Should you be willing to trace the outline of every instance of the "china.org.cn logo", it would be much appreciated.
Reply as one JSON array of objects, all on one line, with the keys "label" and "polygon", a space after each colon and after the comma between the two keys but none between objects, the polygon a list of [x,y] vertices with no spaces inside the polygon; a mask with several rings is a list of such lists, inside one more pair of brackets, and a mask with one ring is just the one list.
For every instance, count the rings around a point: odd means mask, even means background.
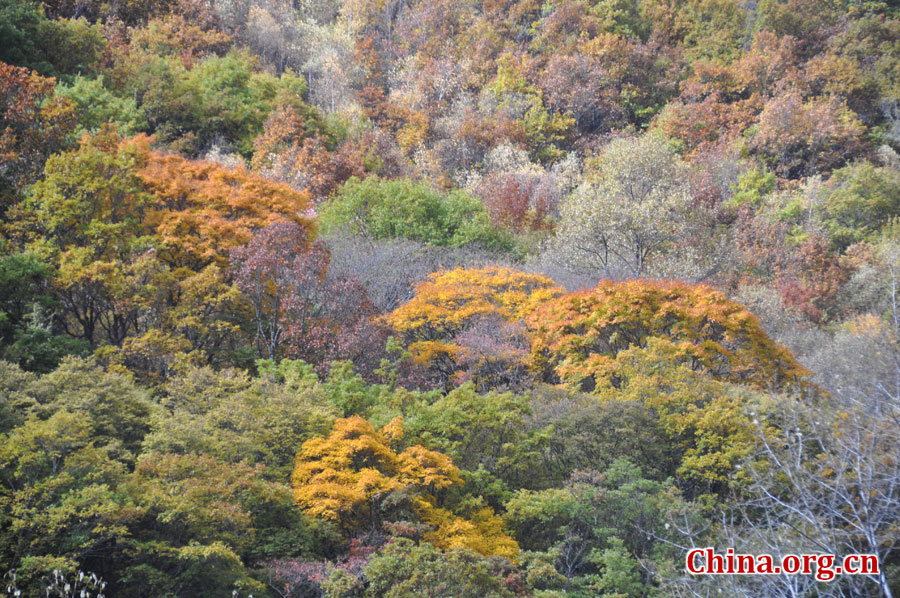
[{"label": "china.org.cn logo", "polygon": [[712,547],[692,549],[687,553],[685,567],[687,572],[693,575],[773,575],[790,574],[815,575],[816,580],[825,582],[832,581],[837,575],[876,575],[880,573],[878,556],[870,554],[852,554],[841,557],[830,554],[787,554],[779,558],[769,554],[747,554],[735,553],[731,547],[723,554],[717,554]]}]

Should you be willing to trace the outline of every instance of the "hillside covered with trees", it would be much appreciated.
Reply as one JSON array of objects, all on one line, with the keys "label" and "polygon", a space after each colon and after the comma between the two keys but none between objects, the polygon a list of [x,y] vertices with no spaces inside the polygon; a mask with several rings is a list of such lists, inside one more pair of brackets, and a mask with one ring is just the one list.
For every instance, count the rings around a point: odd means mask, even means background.
[{"label": "hillside covered with trees", "polygon": [[[0,576],[9,597],[214,598],[890,598],[900,595],[900,4],[888,0],[0,0]],[[870,575],[694,576],[684,571],[687,550],[708,546],[754,554],[874,554],[882,567]]]}]

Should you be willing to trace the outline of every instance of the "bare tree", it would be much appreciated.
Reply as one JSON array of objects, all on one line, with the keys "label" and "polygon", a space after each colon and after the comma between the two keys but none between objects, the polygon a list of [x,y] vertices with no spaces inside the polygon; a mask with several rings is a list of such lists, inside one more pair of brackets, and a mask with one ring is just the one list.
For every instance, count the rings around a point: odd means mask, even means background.
[{"label": "bare tree", "polygon": [[[807,364],[817,371],[814,379],[820,386],[804,397],[779,398],[758,429],[760,451],[744,467],[748,482],[738,504],[720,510],[717,523],[720,554],[728,545],[745,554],[773,554],[777,559],[789,554],[833,554],[839,559],[852,553],[877,555],[880,571],[862,575],[841,575],[827,583],[809,575],[731,576],[670,576],[667,581],[676,596],[706,596],[721,595],[771,598],[818,597],[851,598],[894,597],[889,567],[900,555],[900,350],[896,311],[896,261],[889,242],[881,248],[889,263],[881,280],[890,305],[883,319],[870,317],[839,333],[817,352],[811,353]],[[686,538],[695,530],[686,530]]]},{"label": "bare tree", "polygon": [[354,278],[364,285],[371,300],[381,312],[389,312],[413,297],[415,284],[426,279],[428,274],[444,269],[459,267],[478,267],[488,265],[508,265],[503,259],[474,247],[451,248],[434,246],[406,239],[373,240],[357,235],[334,233],[324,237],[331,256],[329,276],[341,276]]},{"label": "bare tree", "polygon": [[615,140],[604,149],[595,172],[587,171],[587,182],[578,188],[562,206],[557,236],[552,244],[552,252],[571,269],[590,271],[609,277],[621,272],[633,277],[643,276],[650,262],[686,234],[690,201],[690,190],[683,165],[677,155],[660,139],[646,136],[641,138]]}]

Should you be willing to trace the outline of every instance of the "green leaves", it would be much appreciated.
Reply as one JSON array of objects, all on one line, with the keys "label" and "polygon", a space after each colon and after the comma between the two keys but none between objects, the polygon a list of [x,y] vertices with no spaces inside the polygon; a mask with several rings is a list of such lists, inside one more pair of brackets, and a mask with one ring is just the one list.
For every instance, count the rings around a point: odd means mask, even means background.
[{"label": "green leaves", "polygon": [[135,384],[130,374],[106,372],[92,359],[84,360],[70,357],[64,360],[57,370],[43,376],[27,390],[38,401],[36,412],[44,416],[65,409],[81,414],[91,425],[91,442],[100,447],[105,447],[116,457],[131,464],[140,452],[140,444],[150,428],[150,417],[159,408],[150,398],[148,392]]},{"label": "green leaves", "polygon": [[[671,487],[671,481],[660,482],[644,479],[640,468],[624,459],[616,459],[604,473],[593,471],[576,472],[564,487],[538,491],[519,490],[508,502],[505,520],[525,548],[539,552],[535,557],[538,564],[543,559],[551,559],[556,570],[567,579],[566,588],[576,596],[642,596],[648,582],[638,565],[639,559],[653,555],[655,562],[682,557],[660,540],[670,535],[666,523],[669,511],[684,508],[681,499]],[[553,583],[553,577],[542,573],[547,582]]]},{"label": "green leaves", "polygon": [[128,255],[133,242],[145,232],[142,223],[144,213],[152,200],[137,175],[137,169],[143,166],[148,148],[148,139],[139,137],[126,144],[114,130],[107,129],[96,136],[84,139],[78,149],[56,155],[48,160],[44,170],[44,178],[33,186],[24,206],[26,216],[36,231],[42,233],[53,252],[62,252],[72,247],[88,248],[93,260],[122,258]]},{"label": "green leaves", "polygon": [[132,135],[147,128],[144,111],[139,109],[134,98],[117,96],[108,88],[102,75],[93,78],[77,75],[68,84],[62,83],[58,85],[55,92],[56,96],[73,101],[77,108],[76,113],[78,125],[77,133],[93,133],[101,129],[104,124],[111,123],[116,124],[123,135]]},{"label": "green leaves", "polygon": [[824,193],[825,197],[821,206],[817,206],[821,214],[822,220],[836,246],[843,249],[859,241],[876,241],[880,231],[894,219],[900,216],[900,171],[889,167],[877,167],[867,162],[862,162],[836,171]]},{"label": "green leaves", "polygon": [[19,253],[0,257],[0,356],[19,365],[30,371],[46,372],[52,370],[65,354],[82,352],[85,348],[82,343],[63,335],[54,335],[49,320],[56,303],[49,285],[52,272],[50,266],[32,253]]},{"label": "green leaves", "polygon": [[296,447],[312,435],[329,429],[334,418],[327,401],[312,381],[289,389],[268,376],[256,380],[235,372],[218,374],[209,369],[186,368],[165,387],[167,410],[157,405],[124,374],[103,371],[90,360],[67,359],[55,372],[37,378],[5,366],[0,396],[0,413],[18,425],[0,436],[0,513],[5,526],[0,536],[0,558],[16,567],[25,588],[53,568],[110,561],[120,563],[109,577],[116,589],[138,595],[146,585],[179,596],[221,596],[237,584],[259,594],[263,587],[248,574],[250,560],[324,551],[334,536],[327,526],[314,524],[295,507],[286,481]]},{"label": "green leaves", "polygon": [[263,124],[271,111],[279,104],[292,103],[306,107],[300,98],[306,89],[305,81],[297,75],[286,73],[278,77],[259,71],[257,60],[245,51],[233,50],[223,56],[209,55],[189,68],[174,55],[167,55],[164,50],[149,44],[150,48],[134,47],[117,57],[116,65],[110,74],[109,86],[119,98],[137,98],[137,107],[146,117],[148,129],[163,141],[171,143],[191,155],[209,147],[218,138],[232,146],[242,155],[249,158],[253,150],[253,141],[263,130]]},{"label": "green leaves", "polygon": [[343,185],[331,202],[325,205],[320,215],[324,230],[349,230],[371,239],[405,238],[432,244],[457,247],[473,243],[493,249],[509,250],[513,247],[511,238],[492,227],[488,216],[480,202],[461,191],[453,191],[445,195],[435,192],[426,184],[405,180],[379,180],[376,176],[361,180],[354,178]]},{"label": "green leaves", "polygon": [[506,598],[513,594],[503,586],[500,576],[490,570],[490,562],[470,551],[456,550],[445,553],[427,544],[416,546],[411,540],[399,539],[393,542],[370,561],[365,570],[365,576],[369,583],[365,594],[366,598],[448,598],[452,596],[479,596],[485,598]]},{"label": "green leaves", "polygon": [[143,442],[145,450],[181,453],[200,453],[212,455],[223,461],[236,463],[245,460],[250,463],[267,465],[263,475],[270,479],[287,483],[296,450],[306,440],[329,431],[337,413],[317,381],[308,381],[296,386],[278,383],[269,375],[252,379],[242,372],[231,370],[220,372],[205,368],[185,368],[165,385],[167,412],[158,412],[152,422],[152,429]]}]

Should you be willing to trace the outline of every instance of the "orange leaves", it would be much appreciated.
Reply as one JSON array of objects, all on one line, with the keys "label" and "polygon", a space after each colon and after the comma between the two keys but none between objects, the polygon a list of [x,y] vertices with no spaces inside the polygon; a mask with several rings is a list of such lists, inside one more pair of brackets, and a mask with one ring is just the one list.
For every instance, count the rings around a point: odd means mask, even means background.
[{"label": "orange leaves", "polygon": [[[434,274],[418,286],[416,297],[384,318],[395,331],[403,335],[414,358],[449,378],[474,367],[476,379],[490,374],[500,380],[517,366],[524,369],[525,363],[549,382],[562,382],[587,391],[613,386],[622,367],[620,353],[632,348],[646,348],[652,338],[670,347],[675,360],[716,379],[762,388],[798,383],[807,375],[786,348],[770,340],[754,315],[709,286],[639,280],[624,282],[603,281],[595,289],[566,294],[544,277],[500,268],[486,268],[478,270],[456,270]],[[524,320],[526,328],[518,340],[514,330],[485,324],[490,322],[513,323]],[[504,372],[487,372],[485,368],[497,369],[500,360]]]},{"label": "orange leaves", "polygon": [[195,161],[151,150],[153,139],[144,135],[123,139],[113,127],[105,127],[93,136],[85,135],[78,149],[52,156],[44,167],[44,179],[32,185],[29,196],[20,206],[21,216],[14,232],[55,263],[58,271],[54,284],[62,299],[66,328],[93,343],[104,341],[120,348],[128,336],[124,362],[146,371],[165,372],[175,355],[184,353],[209,360],[242,342],[239,323],[249,307],[222,269],[227,265],[233,249],[246,244],[261,229],[272,223],[289,224],[302,233],[302,252],[307,249],[314,224],[306,214],[309,196],[240,169],[229,169],[211,162]]},{"label": "orange leaves", "polygon": [[599,398],[635,401],[656,414],[664,432],[684,451],[679,476],[714,487],[729,483],[736,464],[753,450],[755,425],[747,413],[764,409],[763,395],[753,391],[803,385],[808,373],[797,363],[789,350],[768,338],[754,315],[709,286],[635,280],[626,282],[603,281],[593,289],[569,294],[535,311],[527,320],[531,338],[531,366],[549,382],[560,382],[572,388],[595,394]]},{"label": "orange leaves", "polygon": [[428,366],[445,384],[454,376],[457,382],[474,377],[476,383],[514,387],[522,380],[521,359],[526,350],[520,334],[520,321],[542,303],[560,296],[564,291],[547,277],[497,267],[487,267],[479,269],[458,269],[435,273],[418,285],[415,297],[383,318],[408,344],[408,348],[416,362]]},{"label": "orange leaves", "polygon": [[782,92],[786,86],[796,83],[800,79],[795,39],[788,37],[779,38],[769,32],[762,31],[756,34],[752,48],[732,64],[726,65],[716,60],[698,60],[692,65],[693,75],[682,83],[680,98],[669,105],[654,124],[667,135],[682,140],[690,151],[700,153],[721,142],[735,139],[756,121],[766,101]]},{"label": "orange leaves", "polygon": [[41,77],[28,69],[13,66],[0,62],[0,170],[2,177],[17,185],[29,183],[36,179],[46,159],[54,152],[62,148],[75,123],[74,105],[67,100],[53,97],[55,79]]},{"label": "orange leaves", "polygon": [[387,316],[386,321],[398,332],[402,333],[411,340],[433,340],[459,331],[479,318],[494,316],[505,321],[519,320],[532,311],[540,302],[561,295],[563,290],[547,277],[519,272],[508,268],[487,267],[468,270],[459,268],[430,275],[429,280],[419,284],[414,298]]},{"label": "orange leaves", "polygon": [[225,265],[229,249],[246,244],[257,230],[278,221],[294,221],[308,232],[313,228],[307,212],[311,207],[308,194],[297,192],[286,185],[269,181],[242,168],[229,169],[213,162],[191,160],[150,150],[152,139],[142,134],[125,140],[113,129],[105,129],[91,137],[85,136],[79,149],[51,159],[31,203],[37,228],[56,236],[58,245],[81,244],[92,238],[110,244],[112,236],[121,237],[127,231],[130,237],[121,239],[122,244],[139,237],[154,235],[166,245],[160,251],[161,259],[171,265],[198,271],[212,263]]},{"label": "orange leaves", "polygon": [[264,125],[264,130],[254,141],[254,152],[252,164],[254,169],[274,166],[275,162],[280,160],[280,156],[285,150],[292,149],[296,151],[307,136],[307,121],[296,107],[287,103],[279,106],[270,113]]},{"label": "orange leaves", "polygon": [[650,339],[658,338],[672,347],[678,360],[696,370],[703,370],[718,379],[761,387],[799,382],[806,373],[787,349],[773,342],[764,332],[755,316],[717,291],[703,285],[693,286],[682,283],[635,280],[621,283],[603,281],[595,289],[569,294],[533,313],[527,320],[532,335],[531,364],[549,380],[559,380],[589,391],[615,382],[619,353],[633,347],[645,347]]},{"label": "orange leaves", "polygon": [[377,466],[391,470],[395,464],[396,457],[386,444],[384,437],[377,433],[370,424],[358,416],[338,420],[329,438],[318,437],[305,442],[298,454],[292,480],[295,501],[311,515],[327,519],[346,521],[349,525],[357,517],[361,516],[369,498],[380,492],[399,489],[400,483],[378,471]]},{"label": "orange leaves", "polygon": [[247,243],[255,231],[277,221],[292,220],[308,230],[313,226],[305,214],[310,207],[308,194],[297,192],[284,184],[272,182],[250,173],[243,168],[227,169],[215,163],[203,161],[193,161],[174,155],[164,155],[158,152],[150,154],[146,167],[138,172],[146,187],[158,197],[157,207],[148,217],[148,222],[171,250],[169,258],[174,265],[198,268],[210,263],[226,263],[228,250]]}]

